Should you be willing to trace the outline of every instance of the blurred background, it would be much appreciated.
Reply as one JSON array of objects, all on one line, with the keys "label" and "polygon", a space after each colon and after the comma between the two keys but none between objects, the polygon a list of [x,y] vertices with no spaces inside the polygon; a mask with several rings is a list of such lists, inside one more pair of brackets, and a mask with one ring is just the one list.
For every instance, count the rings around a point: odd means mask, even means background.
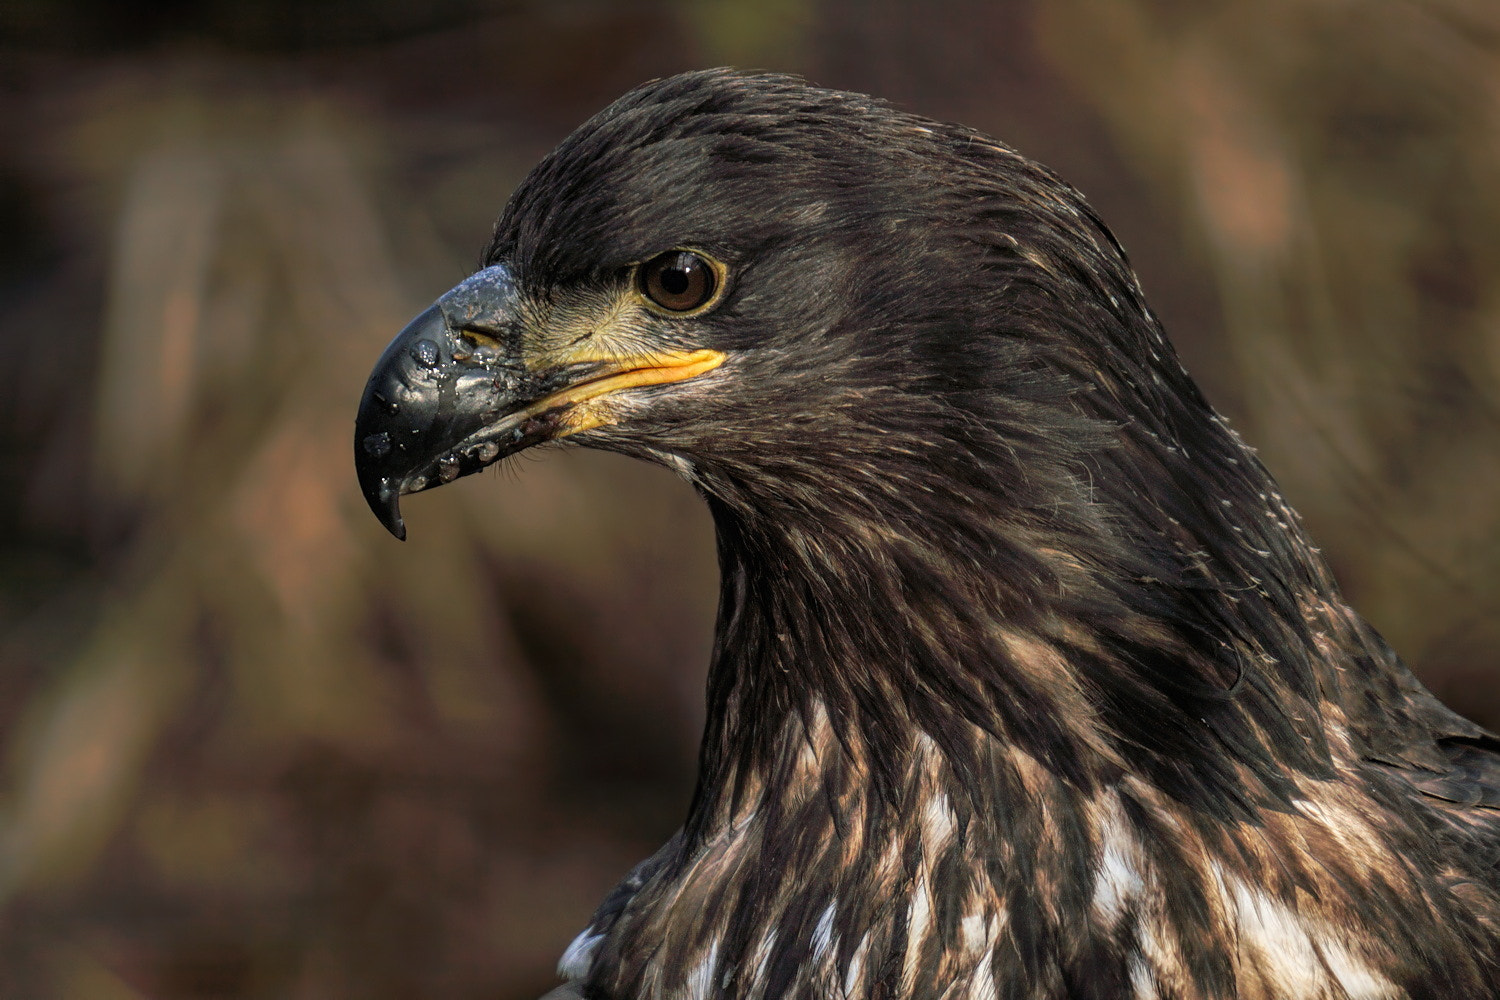
[{"label": "blurred background", "polygon": [[619,2],[435,0],[194,0],[130,6],[97,0],[6,0],[0,7],[0,867],[0,998],[532,998],[550,986],[552,963],[610,885],[676,827],[688,803],[716,584],[710,524],[690,490],[665,472],[604,455],[553,449],[405,504],[412,541],[396,544],[364,509],[351,468],[352,414],[373,359],[404,322],[472,269],[500,206],[530,165],[585,117],[643,79],[716,63],[790,70],[992,132],[1052,166],[1086,192],[1126,245],[1187,364],[1277,474],[1353,600],[1442,697],[1486,724],[1500,725],[1500,12],[1492,0],[1369,3],[1286,0],[869,3],[862,0]]}]

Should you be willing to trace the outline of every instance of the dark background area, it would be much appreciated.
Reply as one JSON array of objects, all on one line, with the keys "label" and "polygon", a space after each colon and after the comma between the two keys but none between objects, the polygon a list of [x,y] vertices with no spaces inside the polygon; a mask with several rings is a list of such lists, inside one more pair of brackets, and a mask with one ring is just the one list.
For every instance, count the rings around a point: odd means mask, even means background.
[{"label": "dark background area", "polygon": [[1491,727],[1500,724],[1500,15],[1492,0],[1367,4],[1283,0],[865,3],[848,0],[500,3],[458,0],[119,3],[10,0],[0,8],[0,863],[0,998],[534,998],[551,985],[551,965],[609,885],[668,835],[687,808],[716,583],[709,522],[689,489],[663,470],[559,448],[405,504],[412,541],[397,545],[365,510],[351,470],[351,417],[373,359],[405,321],[471,270],[503,201],[531,164],[586,116],[643,79],[710,64],[779,68],[985,129],[1050,165],[1085,191],[1127,247],[1187,364],[1278,476],[1358,606],[1442,697]]}]

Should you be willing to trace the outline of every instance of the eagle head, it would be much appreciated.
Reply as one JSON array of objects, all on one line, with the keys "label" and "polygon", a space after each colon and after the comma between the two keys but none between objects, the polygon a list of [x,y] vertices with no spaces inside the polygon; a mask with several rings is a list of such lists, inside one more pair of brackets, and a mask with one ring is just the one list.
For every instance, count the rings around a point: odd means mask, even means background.
[{"label": "eagle head", "polygon": [[1186,381],[1148,312],[1121,248],[1079,195],[1045,169],[981,133],[902,114],[874,98],[813,88],[785,76],[708,71],[676,77],[637,89],[584,124],[531,172],[503,211],[480,271],[440,298],[392,342],[368,383],[357,422],[356,456],[363,493],[384,524],[403,537],[398,498],[479,470],[523,448],[561,439],[669,464],[737,511],[773,517],[866,502],[902,506],[892,485],[908,476],[909,498],[942,486],[935,476],[984,479],[1009,506],[1054,520],[1092,519],[1084,460],[1110,441],[1119,422],[1139,419],[1176,439],[1165,400]]}]

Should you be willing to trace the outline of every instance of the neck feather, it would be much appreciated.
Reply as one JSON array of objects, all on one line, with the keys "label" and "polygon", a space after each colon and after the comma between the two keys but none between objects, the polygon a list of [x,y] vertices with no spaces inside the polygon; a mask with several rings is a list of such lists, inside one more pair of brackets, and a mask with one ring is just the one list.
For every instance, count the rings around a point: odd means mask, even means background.
[{"label": "neck feather", "polygon": [[[1163,445],[1128,425],[1093,464],[1005,463],[971,445],[943,456],[888,431],[864,451],[852,432],[834,458],[803,462],[787,447],[774,474],[705,463],[695,473],[716,517],[723,586],[698,787],[683,832],[637,872],[595,919],[590,979],[609,997],[991,997],[998,982],[1052,984],[1036,996],[1130,995],[1136,969],[1213,997],[1249,987],[1243,949],[1259,947],[1246,917],[1286,911],[1313,940],[1345,907],[1369,905],[1417,924],[1432,901],[1409,893],[1426,876],[1412,871],[1378,811],[1349,802],[1337,777],[1351,765],[1348,741],[1329,745],[1325,714],[1345,671],[1389,668],[1389,654],[1345,606],[1255,460],[1215,421],[1216,436],[1191,448],[1224,448],[1245,464],[1226,505],[1182,490],[1185,442]],[[1378,970],[1375,960],[1329,936],[1313,949],[1356,970]],[[1129,448],[1156,462],[1151,482],[1118,477]],[[1317,855],[1287,854],[1286,846],[1321,841]],[[1316,985],[1320,966],[1290,972]]]},{"label": "neck feather", "polygon": [[[746,485],[717,469],[703,478],[719,534],[722,592],[699,791],[688,830],[702,833],[734,812],[754,787],[782,780],[800,733],[827,731],[834,748],[865,771],[874,794],[895,807],[916,741],[927,740],[965,788],[996,752],[1023,754],[1068,786],[1087,791],[1130,769],[1171,797],[1243,815],[1287,804],[1290,774],[1327,775],[1330,765],[1318,711],[1325,667],[1319,660],[1316,612],[1341,606],[1328,576],[1258,462],[1216,421],[1211,444],[1231,452],[1243,466],[1227,504],[1182,490],[1185,445],[1163,445],[1128,425],[1099,459],[1068,455],[999,462],[994,440],[946,442],[949,454],[887,432],[866,453],[853,445],[801,465],[792,452],[776,472]],[[1122,469],[1146,455],[1158,465],[1150,483],[1124,479]]]}]

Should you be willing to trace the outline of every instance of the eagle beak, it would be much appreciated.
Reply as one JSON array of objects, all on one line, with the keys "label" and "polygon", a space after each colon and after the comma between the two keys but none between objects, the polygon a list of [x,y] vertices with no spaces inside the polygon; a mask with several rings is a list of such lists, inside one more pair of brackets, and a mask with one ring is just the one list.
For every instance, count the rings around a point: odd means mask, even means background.
[{"label": "eagle beak", "polygon": [[355,422],[355,463],[362,494],[380,522],[399,539],[406,538],[399,497],[451,482],[535,444],[607,424],[609,418],[591,401],[620,390],[684,380],[714,369],[725,359],[717,350],[665,351],[648,356],[574,355],[539,372],[526,364],[520,293],[507,266],[494,265],[478,272],[448,292],[404,328],[381,355],[367,383]]},{"label": "eagle beak", "polygon": [[542,391],[539,381],[520,361],[519,295],[509,268],[499,264],[479,271],[448,292],[406,326],[385,349],[367,382],[355,422],[355,464],[363,495],[380,522],[400,540],[406,535],[399,507],[399,498],[472,473],[508,454],[543,439],[544,421],[506,420]]}]

